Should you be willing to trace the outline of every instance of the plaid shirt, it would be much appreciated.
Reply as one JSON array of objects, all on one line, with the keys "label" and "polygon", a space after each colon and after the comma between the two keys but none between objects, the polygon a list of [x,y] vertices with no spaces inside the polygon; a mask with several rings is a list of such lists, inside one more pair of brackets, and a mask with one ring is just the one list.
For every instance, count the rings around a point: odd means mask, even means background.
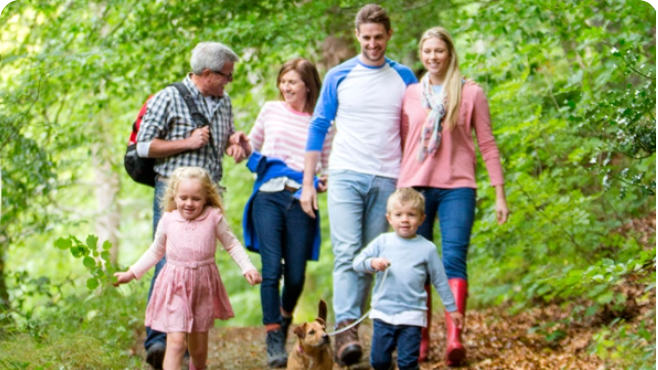
[{"label": "plaid shirt", "polygon": [[[188,75],[183,82],[190,91],[197,105],[199,112],[205,116],[211,124],[211,144],[215,146],[216,152],[208,145],[193,151],[187,151],[165,158],[157,158],[154,168],[155,172],[164,177],[170,177],[175,169],[182,166],[195,166],[204,168],[209,171],[214,181],[219,182],[222,177],[222,160],[228,141],[229,136],[235,132],[231,102],[229,96],[225,93],[223,97],[211,97],[214,104],[211,110],[206,103],[205,99]],[[182,97],[174,86],[169,86],[153,96],[147,103],[147,111],[142,120],[137,138],[137,142],[150,142],[156,138],[168,141],[185,139],[189,137],[196,126]]]}]

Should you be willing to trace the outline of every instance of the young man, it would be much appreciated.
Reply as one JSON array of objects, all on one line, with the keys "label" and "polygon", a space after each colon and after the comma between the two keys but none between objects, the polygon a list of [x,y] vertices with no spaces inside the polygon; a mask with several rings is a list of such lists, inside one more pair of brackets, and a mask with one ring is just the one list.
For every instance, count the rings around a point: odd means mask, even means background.
[{"label": "young man", "polygon": [[[401,160],[400,117],[403,96],[407,86],[418,81],[409,68],[385,57],[387,44],[393,33],[387,12],[377,4],[369,4],[360,9],[355,20],[355,34],[361,46],[361,54],[328,71],[309,129],[303,189],[301,200],[304,211],[312,217],[317,206],[317,196],[313,183],[313,176],[326,134],[333,120],[337,129],[329,164],[328,207],[332,244],[335,258],[333,277],[334,309],[338,329],[345,327],[361,316],[362,307],[369,293],[372,277],[352,270],[352,260],[370,241],[388,229],[386,218],[386,201],[395,189]],[[358,362],[362,355],[362,347],[359,342],[357,327],[336,336],[336,361],[343,366]]]}]

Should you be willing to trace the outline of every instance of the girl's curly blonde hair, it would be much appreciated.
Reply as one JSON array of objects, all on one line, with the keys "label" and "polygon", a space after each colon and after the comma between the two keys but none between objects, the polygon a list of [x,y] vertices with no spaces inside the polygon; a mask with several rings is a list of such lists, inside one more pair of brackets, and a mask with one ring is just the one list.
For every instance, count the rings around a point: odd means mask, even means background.
[{"label": "girl's curly blonde hair", "polygon": [[180,181],[186,179],[195,179],[199,181],[206,196],[207,200],[206,205],[218,208],[223,212],[224,210],[223,204],[218,187],[213,182],[208,171],[199,167],[179,167],[174,171],[169,180],[164,196],[161,201],[161,207],[166,212],[170,212],[176,209],[175,198]]}]

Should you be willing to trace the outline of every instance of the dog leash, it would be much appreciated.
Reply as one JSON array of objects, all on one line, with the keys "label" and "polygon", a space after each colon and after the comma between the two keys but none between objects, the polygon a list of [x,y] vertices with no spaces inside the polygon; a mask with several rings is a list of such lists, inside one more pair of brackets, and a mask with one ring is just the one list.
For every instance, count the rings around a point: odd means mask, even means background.
[{"label": "dog leash", "polygon": [[[351,324],[336,331],[329,333],[326,334],[329,336],[335,336],[348,330],[354,327],[364,320],[370,313],[372,310],[372,306],[364,315],[357,320]],[[384,273],[381,284],[377,292],[377,294],[381,293],[381,291],[383,287],[387,277],[389,270],[388,266],[384,272]]]}]

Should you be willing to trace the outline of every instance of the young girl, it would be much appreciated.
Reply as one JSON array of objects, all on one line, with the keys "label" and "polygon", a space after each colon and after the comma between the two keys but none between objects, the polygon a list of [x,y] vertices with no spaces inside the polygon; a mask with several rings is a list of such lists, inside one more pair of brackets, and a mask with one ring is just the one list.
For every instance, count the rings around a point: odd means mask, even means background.
[{"label": "young girl", "polygon": [[[420,58],[427,72],[420,82],[407,88],[403,101],[401,131],[404,149],[398,187],[413,187],[424,195],[427,218],[419,228],[417,233],[433,242],[433,227],[437,214],[440,224],[444,267],[459,311],[465,316],[467,293],[467,271],[466,260],[476,204],[475,153],[474,132],[491,181],[496,191],[496,216],[500,224],[505,222],[509,213],[505,196],[503,174],[498,149],[493,136],[487,100],[482,89],[473,82],[464,82],[459,69],[458,58],[452,38],[446,29],[435,27],[423,33],[419,44]],[[450,316],[446,314],[447,339],[446,360],[448,365],[459,365],[466,357],[466,350],[461,341],[461,329],[454,324]],[[420,354],[421,360],[426,359],[429,348],[429,324],[423,334]],[[431,316],[431,298],[428,293],[427,306],[428,323]]]},{"label": "young girl", "polygon": [[213,327],[215,318],[225,320],[234,316],[227,293],[222,283],[215,261],[216,239],[220,240],[226,250],[238,264],[248,282],[252,285],[261,283],[261,276],[250,261],[244,249],[229,228],[223,214],[223,209],[220,196],[207,171],[197,167],[181,167],[174,171],[169,181],[163,201],[164,214],[158,225],[154,242],[138,261],[125,272],[116,273],[117,285],[127,283],[142,276],[166,254],[167,262],[156,282],[146,313],[146,326],[167,333],[167,343],[163,368],[169,370],[181,370],[181,361],[187,349],[191,357],[190,370],[205,369],[208,349],[208,330]]}]

